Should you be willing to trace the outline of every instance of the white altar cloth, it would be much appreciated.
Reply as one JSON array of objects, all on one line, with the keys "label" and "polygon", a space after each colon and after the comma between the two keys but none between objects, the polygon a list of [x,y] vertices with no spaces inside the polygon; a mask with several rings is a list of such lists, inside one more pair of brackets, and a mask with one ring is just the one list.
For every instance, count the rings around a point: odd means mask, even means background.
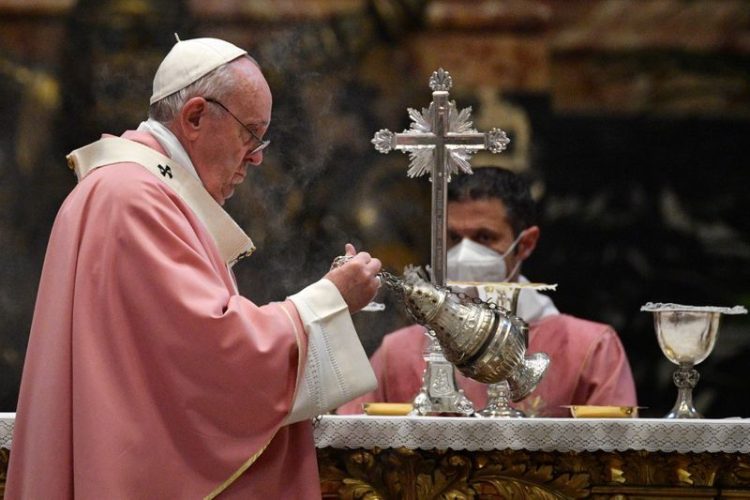
[{"label": "white altar cloth", "polygon": [[429,417],[331,416],[322,417],[315,428],[316,447],[350,448],[389,448],[404,447],[414,449],[499,450],[505,449],[539,451],[615,451],[636,450],[674,452],[703,452],[750,453],[750,419],[711,419],[689,420],[647,419],[642,418],[614,419],[534,418],[514,419],[498,419]]},{"label": "white altar cloth", "polygon": [[[703,452],[750,453],[750,419],[712,419],[690,420],[642,419],[583,419],[559,418],[493,419],[438,417],[390,417],[325,415],[315,424],[315,439],[317,448],[392,448],[403,447],[416,449],[495,450],[507,449],[537,451],[615,451],[636,450],[672,452]],[[0,413],[0,447],[11,449],[15,413]]]},{"label": "white altar cloth", "polygon": [[0,413],[0,448],[9,448],[12,440],[12,436],[13,426],[15,418],[15,413]]}]

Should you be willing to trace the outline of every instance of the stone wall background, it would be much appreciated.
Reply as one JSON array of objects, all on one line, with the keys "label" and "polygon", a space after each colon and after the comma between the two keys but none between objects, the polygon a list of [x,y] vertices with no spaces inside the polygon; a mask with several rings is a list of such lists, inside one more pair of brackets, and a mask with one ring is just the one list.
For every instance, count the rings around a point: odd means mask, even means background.
[{"label": "stone wall background", "polygon": [[[393,270],[429,261],[429,183],[405,178],[409,158],[398,153],[379,155],[368,142],[377,129],[401,130],[409,125],[406,107],[425,107],[431,99],[427,78],[440,65],[453,75],[452,96],[460,107],[472,106],[475,123],[482,130],[496,125],[508,130],[514,144],[508,155],[477,157],[472,164],[502,164],[531,176],[540,203],[542,240],[523,271],[533,280],[559,284],[553,297],[562,311],[615,325],[628,351],[646,416],[662,416],[676,397],[670,366],[658,349],[650,316],[638,310],[647,301],[750,306],[750,243],[748,139],[750,135],[750,0],[275,0],[170,1],[164,0],[0,0],[0,302],[0,411],[14,411],[37,285],[50,228],[59,204],[74,185],[63,155],[106,132],[119,134],[145,117],[153,72],[179,31],[181,37],[221,36],[247,48],[264,67],[274,93],[273,143],[262,168],[254,170],[227,207],[251,235],[260,249],[237,269],[242,292],[259,303],[282,298],[322,275],[347,240],[369,250]],[[736,316],[723,319],[715,352],[699,368],[702,378],[695,392],[696,406],[709,417],[749,416],[750,320]],[[355,317],[368,350],[376,348],[383,334],[407,321],[387,296],[387,313],[361,313]]]}]

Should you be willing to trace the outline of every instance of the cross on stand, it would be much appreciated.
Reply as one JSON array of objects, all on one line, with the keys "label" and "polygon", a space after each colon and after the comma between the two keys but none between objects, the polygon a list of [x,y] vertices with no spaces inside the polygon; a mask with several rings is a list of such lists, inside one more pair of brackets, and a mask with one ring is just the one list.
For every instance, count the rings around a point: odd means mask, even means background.
[{"label": "cross on stand", "polygon": [[[433,99],[428,108],[423,108],[421,112],[411,108],[406,108],[411,120],[410,129],[397,134],[385,129],[378,130],[371,141],[378,151],[385,154],[395,149],[410,153],[409,177],[419,177],[429,173],[432,185],[431,228],[431,283],[441,287],[445,287],[447,260],[446,243],[447,235],[446,224],[447,184],[452,176],[460,172],[471,174],[470,157],[479,150],[487,150],[493,153],[499,153],[505,150],[510,141],[505,132],[496,127],[485,133],[475,131],[470,120],[471,107],[465,108],[459,112],[454,101],[449,101],[449,90],[452,85],[452,78],[448,72],[440,68],[430,76],[429,85],[432,90]],[[470,415],[474,413],[473,405],[456,386],[453,367],[445,358],[433,332],[428,332],[429,341],[424,356],[427,364],[421,389],[414,401],[414,414],[425,415],[452,413]]]}]

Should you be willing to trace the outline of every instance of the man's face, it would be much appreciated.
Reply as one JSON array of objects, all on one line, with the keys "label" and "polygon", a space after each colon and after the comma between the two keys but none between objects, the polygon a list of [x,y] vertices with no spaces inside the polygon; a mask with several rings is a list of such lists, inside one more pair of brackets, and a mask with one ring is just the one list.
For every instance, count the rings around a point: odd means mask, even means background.
[{"label": "man's face", "polygon": [[[223,205],[226,199],[232,196],[236,187],[244,180],[249,165],[260,165],[263,159],[264,151],[252,152],[258,145],[258,139],[263,137],[270,123],[272,102],[271,92],[258,67],[249,60],[243,58],[231,64],[242,80],[235,91],[220,100],[222,106],[206,100],[205,126],[194,147],[191,156],[202,182],[207,190],[216,201]],[[242,124],[255,133],[255,138]]]},{"label": "man's face", "polygon": [[501,254],[505,253],[516,237],[510,224],[507,219],[506,209],[501,199],[489,199],[473,200],[457,202],[449,202],[447,206],[447,232],[449,248],[466,238],[492,249]]},{"label": "man's face", "polygon": [[[447,206],[447,244],[449,248],[461,242],[462,239],[467,238],[491,249],[502,255],[508,250],[517,236],[508,221],[506,207],[500,199],[488,199],[472,200],[457,202],[449,202]],[[519,246],[505,257],[506,269],[514,269],[516,265],[521,259],[518,250],[525,242],[520,241]]]}]

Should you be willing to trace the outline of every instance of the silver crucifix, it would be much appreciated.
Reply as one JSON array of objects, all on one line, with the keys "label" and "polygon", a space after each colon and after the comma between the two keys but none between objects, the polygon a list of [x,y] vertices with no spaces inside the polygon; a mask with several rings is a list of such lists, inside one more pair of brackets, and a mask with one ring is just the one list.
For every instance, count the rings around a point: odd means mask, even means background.
[{"label": "silver crucifix", "polygon": [[[452,175],[462,172],[471,175],[470,157],[479,150],[487,150],[493,153],[499,153],[505,150],[510,141],[505,132],[496,127],[485,133],[478,132],[470,119],[471,107],[458,110],[454,101],[449,101],[449,90],[452,85],[452,78],[448,72],[440,68],[429,78],[429,85],[433,92],[433,99],[428,108],[423,108],[421,112],[415,109],[407,108],[411,121],[410,128],[398,134],[386,129],[378,130],[371,141],[378,151],[385,154],[395,149],[410,153],[409,177],[420,177],[429,172],[432,184],[431,271],[433,284],[443,287],[446,283],[447,252],[446,245],[447,234],[446,225],[447,185]],[[426,367],[422,388],[414,403],[416,414],[423,415],[443,413],[473,414],[473,405],[456,388],[452,365],[445,359],[433,333],[425,353]],[[451,375],[446,382],[446,374],[449,370]]]}]

